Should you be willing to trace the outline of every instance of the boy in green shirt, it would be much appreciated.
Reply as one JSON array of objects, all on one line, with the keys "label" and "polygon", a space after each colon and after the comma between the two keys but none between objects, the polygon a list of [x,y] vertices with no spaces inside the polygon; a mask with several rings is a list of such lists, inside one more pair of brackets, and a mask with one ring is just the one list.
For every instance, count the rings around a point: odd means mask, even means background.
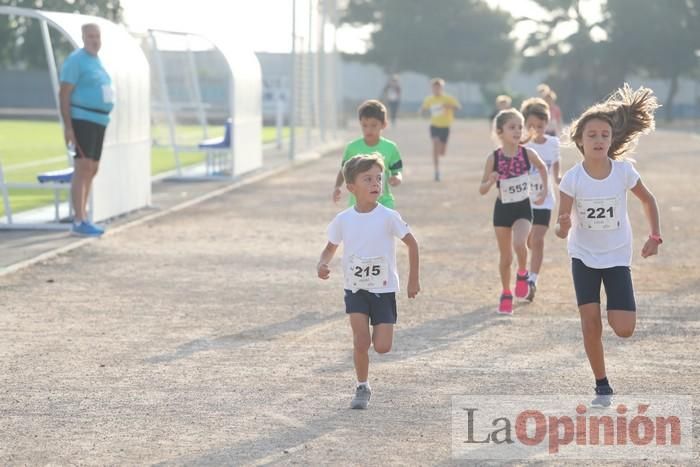
[{"label": "boy in green shirt", "polygon": [[[344,183],[343,172],[342,168],[346,161],[357,155],[363,154],[380,153],[384,162],[385,169],[382,194],[377,201],[388,208],[395,209],[394,198],[389,186],[398,186],[402,181],[402,160],[396,143],[381,136],[381,132],[387,125],[387,109],[379,100],[367,100],[358,107],[358,114],[363,136],[351,142],[347,145],[344,153],[340,171],[337,175],[333,195],[333,200],[336,204],[341,198],[341,188]],[[353,206],[356,202],[355,197],[351,194],[349,198],[349,205]]]}]

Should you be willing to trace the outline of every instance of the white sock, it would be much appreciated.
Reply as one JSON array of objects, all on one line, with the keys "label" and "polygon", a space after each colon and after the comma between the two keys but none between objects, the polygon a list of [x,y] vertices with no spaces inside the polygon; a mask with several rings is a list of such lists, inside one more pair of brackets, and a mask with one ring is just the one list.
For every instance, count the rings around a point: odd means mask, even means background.
[{"label": "white sock", "polygon": [[359,382],[358,380],[357,384],[358,388],[360,386],[364,386],[368,388],[370,388],[369,383],[368,381],[363,382]]},{"label": "white sock", "polygon": [[535,284],[536,284],[538,278],[538,274],[536,273],[530,273],[528,279]]}]

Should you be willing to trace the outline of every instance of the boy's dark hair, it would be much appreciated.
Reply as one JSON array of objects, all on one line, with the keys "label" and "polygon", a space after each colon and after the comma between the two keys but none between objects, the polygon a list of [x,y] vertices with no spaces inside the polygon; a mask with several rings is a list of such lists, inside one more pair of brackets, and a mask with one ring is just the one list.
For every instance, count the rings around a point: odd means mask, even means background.
[{"label": "boy's dark hair", "polygon": [[375,99],[371,99],[364,102],[358,107],[358,119],[367,118],[374,118],[378,120],[382,123],[386,123],[387,114],[387,110],[383,103]]},{"label": "boy's dark hair", "polygon": [[530,98],[524,101],[521,106],[521,112],[525,120],[530,116],[534,116],[546,122],[550,121],[550,115],[549,106],[545,100],[541,98],[536,97]]},{"label": "boy's dark hair", "polygon": [[383,158],[379,153],[375,152],[374,153],[357,155],[348,160],[344,165],[343,170],[343,175],[346,183],[354,183],[358,174],[368,171],[375,165],[379,166],[383,173],[385,169]]},{"label": "boy's dark hair", "polygon": [[659,106],[656,97],[651,89],[644,87],[634,90],[626,82],[623,87],[614,92],[605,102],[593,105],[583,112],[577,120],[573,122],[570,128],[570,139],[574,142],[581,153],[583,153],[582,141],[585,124],[589,121],[595,119],[602,120],[610,124],[612,131],[612,142],[607,156],[612,159],[619,159],[624,157],[624,153],[632,149],[639,135],[648,133],[655,128],[654,112]]}]

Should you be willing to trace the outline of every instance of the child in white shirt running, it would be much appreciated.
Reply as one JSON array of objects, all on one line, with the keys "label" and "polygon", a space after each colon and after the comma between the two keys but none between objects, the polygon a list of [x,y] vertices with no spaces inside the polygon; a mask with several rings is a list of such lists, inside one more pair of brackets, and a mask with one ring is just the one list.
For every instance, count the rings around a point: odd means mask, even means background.
[{"label": "child in white shirt running", "polygon": [[[321,254],[317,269],[318,278],[329,279],[330,271],[329,264],[340,243],[344,243],[342,264],[344,273],[345,305],[353,333],[354,361],[357,378],[356,392],[351,402],[352,409],[366,409],[372,393],[368,381],[369,348],[372,343],[376,352],[382,354],[390,351],[393,339],[393,328],[397,318],[397,308],[395,295],[399,290],[399,279],[396,265],[395,238],[400,238],[408,247],[409,257],[408,298],[414,298],[420,290],[419,277],[419,256],[418,245],[408,226],[402,219],[399,213],[378,203],[382,190],[384,167],[381,155],[376,153],[369,155],[357,155],[346,162],[343,173],[348,191],[356,197],[356,205],[340,212],[328,226],[328,243]],[[370,323],[374,329],[370,334]]]},{"label": "child in white shirt running", "polygon": [[[543,261],[545,237],[550,224],[551,214],[555,204],[553,185],[559,183],[561,179],[560,166],[560,143],[558,138],[545,133],[550,117],[550,110],[547,102],[540,98],[531,98],[524,101],[521,107],[521,111],[525,120],[525,126],[528,132],[528,139],[524,142],[526,147],[535,151],[546,165],[548,176],[547,196],[541,205],[533,205],[533,220],[527,243],[530,250],[530,265],[528,277],[529,293],[527,297],[528,302],[533,300],[537,289],[537,282]],[[541,178],[535,167],[531,167],[530,174],[530,199],[534,203],[544,186]]]},{"label": "child in white shirt running", "polygon": [[606,376],[602,338],[600,287],[602,282],[607,292],[607,321],[619,337],[631,337],[636,324],[636,307],[630,269],[632,254],[632,233],[627,212],[627,190],[631,191],[642,203],[650,232],[641,252],[643,258],[656,254],[661,243],[659,212],[655,198],[644,184],[632,163],[624,158],[638,135],[647,133],[654,129],[654,112],[658,105],[652,90],[642,87],[634,91],[626,84],[605,102],[590,107],[571,125],[570,136],[584,159],[565,174],[560,183],[560,203],[556,234],[561,238],[568,238],[568,249],[572,264],[573,279],[581,321],[585,350],[596,381],[595,393],[608,406],[613,391]]}]

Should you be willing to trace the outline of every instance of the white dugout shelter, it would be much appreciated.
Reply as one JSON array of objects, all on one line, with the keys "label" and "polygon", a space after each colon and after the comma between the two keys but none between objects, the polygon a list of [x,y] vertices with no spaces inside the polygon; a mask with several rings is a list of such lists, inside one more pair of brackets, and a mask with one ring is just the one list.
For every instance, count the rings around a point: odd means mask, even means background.
[{"label": "white dugout shelter", "polygon": [[[150,128],[150,72],[149,65],[141,49],[125,29],[101,18],[91,16],[8,7],[0,7],[0,15],[10,15],[34,18],[40,22],[51,80],[58,110],[59,72],[53,53],[49,27],[54,28],[67,38],[75,48],[82,47],[82,35],[81,26],[86,23],[97,23],[101,29],[102,45],[99,56],[112,79],[116,90],[116,102],[106,134],[99,172],[94,181],[90,206],[93,221],[105,220],[149,205],[151,200],[151,186],[150,161],[151,151]],[[62,134],[57,134],[57,138],[62,138]]]},{"label": "white dugout shelter", "polygon": [[[197,78],[201,74],[189,44],[194,43],[206,43],[208,48],[217,49],[225,62],[228,76],[227,95],[231,124],[231,144],[216,150],[224,153],[231,177],[236,177],[261,167],[263,162],[262,141],[262,72],[257,56],[243,42],[232,37],[206,36],[191,32],[150,29],[149,36],[151,51],[151,65],[153,69],[153,79],[158,79],[160,89],[158,106],[166,112],[171,144],[177,157],[179,146],[176,135],[178,131],[176,121],[179,107],[166,78],[167,71],[162,56],[164,50],[179,51],[187,56],[187,60],[180,69],[176,70],[181,80],[189,82],[192,89],[192,105],[196,107],[198,119],[204,130],[203,137],[206,137],[206,107],[203,103],[201,86]],[[179,47],[171,48],[166,44],[179,43]]]}]

